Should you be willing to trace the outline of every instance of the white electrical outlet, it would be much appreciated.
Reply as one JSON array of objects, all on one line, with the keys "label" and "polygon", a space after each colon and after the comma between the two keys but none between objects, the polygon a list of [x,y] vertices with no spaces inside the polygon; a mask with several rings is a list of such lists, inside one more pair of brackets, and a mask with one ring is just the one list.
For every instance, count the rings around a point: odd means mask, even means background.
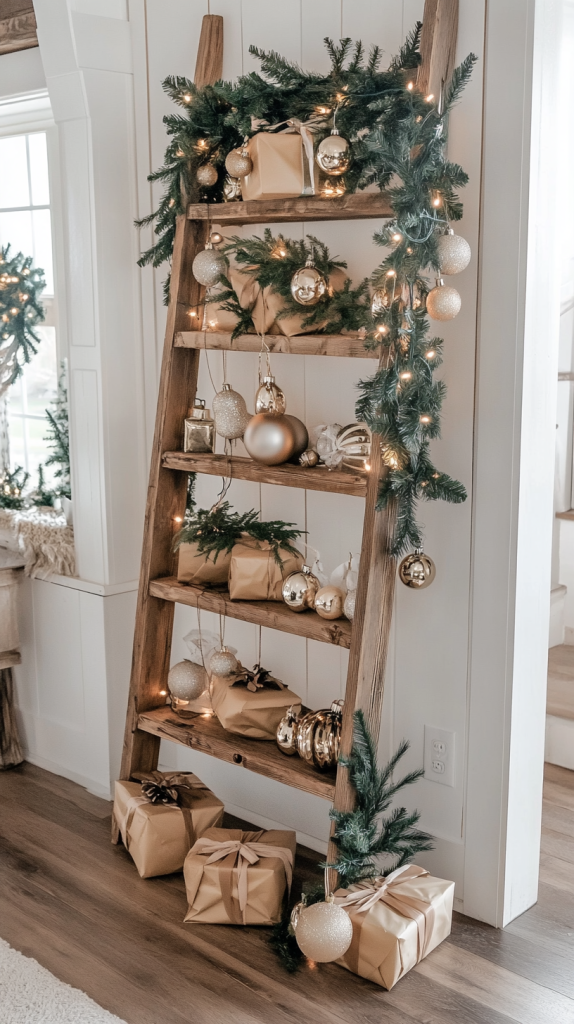
[{"label": "white electrical outlet", "polygon": [[424,752],[424,776],[426,780],[453,787],[455,783],[454,775],[455,757],[455,733],[429,725],[425,725]]}]

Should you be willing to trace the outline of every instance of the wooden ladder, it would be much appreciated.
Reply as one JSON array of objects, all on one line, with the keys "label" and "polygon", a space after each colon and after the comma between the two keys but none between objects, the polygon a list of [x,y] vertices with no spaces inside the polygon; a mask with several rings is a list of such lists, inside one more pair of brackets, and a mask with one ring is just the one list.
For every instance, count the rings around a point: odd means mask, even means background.
[{"label": "wooden ladder", "polygon": [[[249,334],[232,341],[229,334],[189,330],[192,318],[199,324],[204,292],[192,276],[192,262],[207,240],[211,224],[225,225],[382,218],[394,215],[385,193],[359,193],[328,200],[318,197],[192,206],[178,219],[172,263],[171,286],[148,492],[129,699],[120,778],[127,781],[134,771],[156,770],[162,737],[327,799],[338,809],[351,809],[354,797],[345,769],[323,774],[298,757],[288,758],[271,742],[251,740],[225,732],[215,717],[184,720],[165,705],[175,602],[213,612],[350,649],[341,742],[342,752],[348,753],[352,743],[354,710],[362,709],[372,734],[378,736],[382,707],[385,665],[389,642],[396,572],[395,560],[388,552],[394,524],[394,509],[374,510],[382,472],[381,447],[374,436],[369,473],[306,469],[290,464],[268,467],[246,458],[181,452],[183,420],[195,396],[201,348],[258,352],[261,340]],[[172,546],[174,518],[184,515],[188,475],[190,471],[299,488],[364,496],[366,501],[355,615],[352,626],[347,620],[325,621],[312,610],[296,615],[280,602],[230,601],[228,593],[212,592],[177,582]],[[458,0],[426,0],[418,81],[422,90],[437,95],[452,71],[457,30]],[[368,357],[361,340],[342,336],[267,337],[270,348],[286,353],[355,357]],[[195,75],[196,84],[214,83],[221,74],[223,46],[222,18],[204,16]],[[118,841],[117,823],[113,824],[113,840]]]}]

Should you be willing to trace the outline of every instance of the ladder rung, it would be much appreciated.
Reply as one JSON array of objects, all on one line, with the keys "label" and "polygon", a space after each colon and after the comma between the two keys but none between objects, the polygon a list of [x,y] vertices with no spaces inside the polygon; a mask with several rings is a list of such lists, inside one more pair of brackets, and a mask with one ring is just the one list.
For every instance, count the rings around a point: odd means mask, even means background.
[{"label": "ladder rung", "polygon": [[287,199],[261,200],[214,204],[203,203],[188,205],[187,219],[203,221],[208,220],[218,225],[261,224],[292,222],[346,220],[384,218],[395,217],[388,195],[383,192],[359,192],[329,199],[319,196],[303,196]]},{"label": "ladder rung", "polygon": [[[265,335],[265,341],[271,353],[278,354],[308,355],[371,359],[379,357],[379,351],[365,349],[363,340],[353,335],[310,335],[288,337],[281,335]],[[175,334],[174,346],[180,348],[218,350],[259,353],[261,349],[261,337],[256,334],[241,335],[232,341],[231,333],[212,331],[182,331]]]},{"label": "ladder rung", "polygon": [[245,457],[230,457],[220,454],[202,454],[178,452],[165,452],[161,463],[165,468],[189,472],[197,472],[210,475],[324,492],[337,493],[365,497],[367,485],[367,473],[349,470],[330,470],[325,467],[305,468],[298,465],[284,464],[276,466],[267,466]]}]

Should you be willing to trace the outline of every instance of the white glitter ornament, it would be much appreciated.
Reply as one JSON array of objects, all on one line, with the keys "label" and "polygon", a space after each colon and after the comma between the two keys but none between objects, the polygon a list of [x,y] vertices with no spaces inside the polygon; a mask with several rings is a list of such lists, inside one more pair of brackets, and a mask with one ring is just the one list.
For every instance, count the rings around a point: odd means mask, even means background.
[{"label": "white glitter ornament", "polygon": [[461,236],[456,235],[451,228],[446,234],[439,236],[437,242],[437,246],[439,257],[439,264],[442,275],[453,275],[465,270],[471,260],[471,251],[470,246],[466,240]]},{"label": "white glitter ornament", "polygon": [[331,135],[322,140],[318,147],[316,155],[316,161],[319,166],[326,174],[334,176],[339,176],[345,173],[348,169],[351,163],[350,143],[342,137],[337,129],[333,129]]},{"label": "white glitter ornament", "polygon": [[188,702],[199,697],[208,686],[208,677],[204,668],[186,659],[178,663],[171,668],[168,675],[168,686],[171,696],[179,701]]},{"label": "white glitter ornament", "polygon": [[294,299],[300,304],[306,306],[314,306],[323,298],[327,291],[327,283],[323,274],[314,266],[312,258],[309,256],[304,267],[294,273],[291,282],[291,293]]},{"label": "white glitter ornament", "polygon": [[343,608],[344,615],[349,621],[353,621],[355,612],[356,600],[356,590],[349,590],[345,597]]},{"label": "white glitter ornament", "polygon": [[353,926],[349,915],[344,909],[333,902],[334,896],[328,896],[326,902],[312,904],[301,909],[295,908],[292,919],[292,923],[297,943],[304,955],[314,962],[323,963],[335,961],[344,955],[351,943],[353,935]]},{"label": "white glitter ornament", "polygon": [[227,269],[227,261],[224,255],[215,249],[212,242],[208,240],[204,250],[198,252],[193,261],[192,268],[193,275],[198,283],[208,288],[210,288],[217,284],[221,275],[225,273]]},{"label": "white glitter ornament", "polygon": [[457,290],[453,287],[444,285],[442,278],[438,278],[435,287],[427,294],[426,307],[428,315],[433,319],[439,321],[447,321],[456,317],[460,310],[461,306],[461,297]]},{"label": "white glitter ornament", "polygon": [[238,393],[234,391],[228,383],[224,383],[221,391],[213,397],[213,412],[216,432],[219,436],[231,440],[242,437],[252,415],[248,412],[244,398]]},{"label": "white glitter ornament", "polygon": [[210,672],[214,675],[220,677],[225,677],[237,672],[238,666],[238,662],[234,654],[223,645],[220,650],[214,652],[211,656],[209,664]]}]

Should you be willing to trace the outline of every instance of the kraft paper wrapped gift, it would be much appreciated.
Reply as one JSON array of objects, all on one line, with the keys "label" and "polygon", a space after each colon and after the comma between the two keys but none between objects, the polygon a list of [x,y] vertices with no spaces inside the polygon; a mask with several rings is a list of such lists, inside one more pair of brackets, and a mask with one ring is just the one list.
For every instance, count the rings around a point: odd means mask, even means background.
[{"label": "kraft paper wrapped gift", "polygon": [[120,781],[115,783],[114,817],[120,829],[124,845],[132,857],[141,877],[145,878],[172,873],[182,869],[187,853],[198,837],[211,827],[220,824],[224,810],[224,804],[192,773],[162,773],[156,772],[144,778],[160,777],[164,784],[177,791],[179,803],[151,803],[142,793],[142,783]]},{"label": "kraft paper wrapped gift", "polygon": [[216,556],[215,551],[207,555],[199,553],[197,543],[182,543],[178,549],[178,563],[177,578],[179,582],[210,586],[225,585],[228,579],[231,560],[231,552],[222,551]]},{"label": "kraft paper wrapped gift", "polygon": [[259,200],[289,198],[297,197],[303,193],[305,188],[305,179],[304,162],[306,158],[300,133],[275,133],[259,132],[250,139],[247,148],[253,164],[253,171],[242,179],[242,196],[244,200]]},{"label": "kraft paper wrapped gift", "polygon": [[229,574],[229,592],[231,600],[267,600],[282,601],[282,581],[291,573],[301,568],[304,560],[301,554],[294,555],[281,547],[278,552],[281,564],[276,561],[272,547],[269,542],[246,537],[233,546]]},{"label": "kraft paper wrapped gift", "polygon": [[347,952],[337,963],[360,976],[389,989],[449,935],[451,930],[454,889],[454,883],[432,876],[425,869],[412,865],[407,865],[384,877],[336,891],[335,901],[349,912],[353,926],[353,939]]},{"label": "kraft paper wrapped gift", "polygon": [[211,676],[211,696],[213,709],[224,729],[235,734],[255,739],[275,740],[277,727],[286,710],[293,705],[301,705],[301,699],[279,680],[261,685],[253,684],[249,677],[256,675],[243,670],[230,677]]},{"label": "kraft paper wrapped gift", "polygon": [[246,832],[238,829],[210,828],[185,857],[184,874],[188,903],[188,913],[184,919],[186,923],[252,925],[272,925],[280,921],[285,892],[290,890],[296,845],[296,832],[279,830]]}]

